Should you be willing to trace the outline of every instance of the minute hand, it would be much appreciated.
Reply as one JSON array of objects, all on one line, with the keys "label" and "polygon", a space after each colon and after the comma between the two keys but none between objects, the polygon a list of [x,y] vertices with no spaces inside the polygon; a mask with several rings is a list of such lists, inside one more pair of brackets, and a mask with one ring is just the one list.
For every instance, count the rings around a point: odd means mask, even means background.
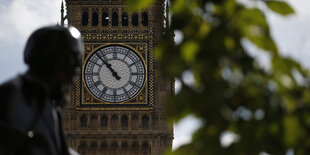
[{"label": "minute hand", "polygon": [[111,64],[108,63],[102,58],[97,54],[96,54],[103,62],[111,72],[113,76],[114,77],[118,80],[120,80],[120,78],[122,77],[118,76],[117,72],[115,72],[113,68],[112,69]]}]

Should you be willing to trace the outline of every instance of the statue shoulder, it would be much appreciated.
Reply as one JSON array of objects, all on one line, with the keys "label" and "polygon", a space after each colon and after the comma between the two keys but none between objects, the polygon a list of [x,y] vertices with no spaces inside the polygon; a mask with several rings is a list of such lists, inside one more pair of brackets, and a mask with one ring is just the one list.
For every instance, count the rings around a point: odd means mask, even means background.
[{"label": "statue shoulder", "polygon": [[5,82],[0,85],[0,120],[5,120],[5,116],[6,117],[9,110],[15,104],[11,103],[14,102],[21,91],[22,87],[22,75],[19,75]]}]

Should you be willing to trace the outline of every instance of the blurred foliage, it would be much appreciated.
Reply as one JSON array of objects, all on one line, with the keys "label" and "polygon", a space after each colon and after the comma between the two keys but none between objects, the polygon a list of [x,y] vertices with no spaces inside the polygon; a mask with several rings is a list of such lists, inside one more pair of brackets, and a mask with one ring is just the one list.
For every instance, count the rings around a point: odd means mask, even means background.
[{"label": "blurred foliage", "polygon": [[129,12],[137,12],[142,10],[148,8],[149,5],[154,4],[155,0],[125,0],[125,2],[128,7]]},{"label": "blurred foliage", "polygon": [[[265,13],[267,9],[281,15],[289,15],[295,12],[286,2],[273,0],[266,0],[248,1],[254,5],[249,6],[244,2],[233,0],[171,0],[169,4],[169,12],[171,17],[170,24],[166,29],[165,34],[155,50],[155,57],[159,62],[163,76],[169,79],[179,79],[182,86],[181,91],[168,100],[165,108],[167,116],[172,122],[180,120],[187,115],[193,114],[204,122],[201,128],[195,132],[191,143],[185,145],[167,154],[172,155],[200,155],[204,154],[217,155],[221,154],[246,155],[256,155],[263,152],[276,155],[284,154],[289,150],[293,150],[296,155],[303,155],[310,154],[310,105],[309,82],[310,76],[309,71],[305,69],[297,62],[280,54],[271,36]],[[249,54],[248,49],[243,42],[248,41],[269,54],[270,64],[262,64]],[[221,142],[221,135],[227,131],[232,132],[239,137],[231,145],[223,146]],[[192,76],[194,80],[187,80],[185,76]],[[177,37],[178,42],[174,42],[174,33]]]}]

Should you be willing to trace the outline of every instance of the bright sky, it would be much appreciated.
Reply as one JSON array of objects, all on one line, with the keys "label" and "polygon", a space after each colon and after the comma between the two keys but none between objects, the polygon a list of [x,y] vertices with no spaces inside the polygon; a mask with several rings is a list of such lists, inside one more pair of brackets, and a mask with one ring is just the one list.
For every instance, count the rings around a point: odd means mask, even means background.
[{"label": "bright sky", "polygon": [[[60,8],[61,0],[0,0],[0,50],[1,48],[0,57],[0,83],[26,70],[26,67],[23,62],[23,50],[27,37],[36,29],[42,26],[53,24],[55,24],[60,21]],[[288,0],[297,13],[288,17],[282,17],[272,13],[268,13],[268,20],[271,26],[271,32],[281,52],[285,55],[293,57],[298,61],[310,68],[310,7],[310,0]],[[176,123],[174,130],[175,134],[174,145],[174,149],[182,144],[190,142],[192,133],[199,127],[200,121],[191,116],[189,116],[177,124]]]}]

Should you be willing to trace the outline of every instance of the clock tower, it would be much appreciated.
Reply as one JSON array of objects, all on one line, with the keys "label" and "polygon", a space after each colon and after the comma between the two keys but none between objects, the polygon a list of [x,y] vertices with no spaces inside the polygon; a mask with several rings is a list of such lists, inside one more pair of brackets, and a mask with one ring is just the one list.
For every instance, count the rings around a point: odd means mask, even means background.
[{"label": "clock tower", "polygon": [[167,149],[172,148],[173,131],[166,121],[162,108],[165,98],[173,93],[174,89],[174,85],[171,81],[167,81],[160,78],[157,62],[154,59],[154,47],[159,40],[164,31],[164,7],[165,9],[164,0],[158,0],[147,9],[134,13],[129,13],[123,0],[66,0],[66,7],[67,15],[64,17],[64,7],[62,4],[62,26],[67,19],[68,24],[80,29],[84,42],[84,51],[82,55],[82,65],[79,72],[76,76],[75,83],[72,87],[70,97],[71,98],[70,105],[64,109],[64,129],[66,138],[69,146],[76,150],[81,154],[94,155],[98,154],[117,155],[129,154],[142,155],[160,155]]}]

